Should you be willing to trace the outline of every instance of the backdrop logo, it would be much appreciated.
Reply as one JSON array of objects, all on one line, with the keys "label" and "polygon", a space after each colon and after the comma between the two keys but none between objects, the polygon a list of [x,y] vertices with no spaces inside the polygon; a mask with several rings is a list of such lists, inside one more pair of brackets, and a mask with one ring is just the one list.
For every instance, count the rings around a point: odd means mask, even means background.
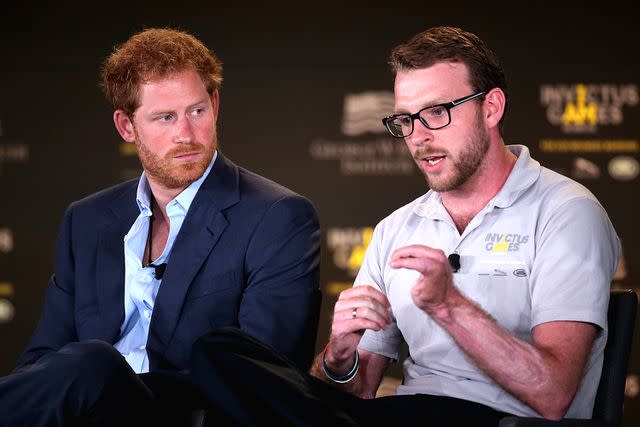
[{"label": "backdrop logo", "polygon": [[386,116],[392,112],[394,108],[394,97],[393,93],[386,91],[370,91],[357,94],[349,94],[345,95],[342,124],[342,133],[349,136],[357,136],[367,133],[386,134],[386,130],[382,124],[381,118]]},{"label": "backdrop logo", "polygon": [[22,143],[14,143],[2,144],[0,140],[0,175],[2,175],[3,169],[3,165],[13,163],[26,163],[29,158],[29,149],[27,145]]},{"label": "backdrop logo", "polygon": [[8,253],[12,251],[14,246],[13,239],[13,235],[11,229],[7,228],[0,228],[0,252]]},{"label": "backdrop logo", "polygon": [[366,249],[371,240],[373,232],[373,227],[364,227],[360,228],[329,228],[327,234],[327,245],[332,255],[332,259],[335,266],[342,270],[345,270],[351,277],[355,277],[362,263]]},{"label": "backdrop logo", "polygon": [[331,139],[323,137],[317,137],[309,144],[309,153],[312,159],[319,161],[334,161],[339,163],[340,174],[344,176],[377,176],[412,175],[417,171],[410,155],[403,141],[392,137],[388,134],[382,123],[381,118],[393,112],[394,102],[394,96],[392,92],[386,91],[367,91],[361,93],[345,95],[342,119],[339,127],[343,137],[339,139]]},{"label": "backdrop logo", "polygon": [[13,287],[12,283],[8,282],[0,282],[0,324],[10,322],[14,317],[15,313],[15,309],[11,301],[6,298],[13,296]]},{"label": "backdrop logo", "polygon": [[561,85],[543,84],[540,88],[540,101],[542,106],[546,107],[546,118],[552,125],[560,127],[563,132],[568,134],[585,133],[594,133],[598,130],[598,126],[617,126],[622,124],[624,119],[624,107],[637,105],[639,101],[638,86],[634,84],[579,84],[571,85]]},{"label": "backdrop logo", "polygon": [[628,156],[616,156],[609,161],[608,170],[612,178],[622,181],[629,181],[635,179],[640,173],[640,164],[634,157]]},{"label": "backdrop logo", "polygon": [[573,162],[573,167],[571,173],[571,177],[578,179],[596,179],[600,177],[601,173],[600,169],[597,164],[587,159],[580,157],[576,157]]},{"label": "backdrop logo", "polygon": [[26,163],[29,158],[29,148],[26,144],[10,141],[5,138],[2,123],[0,120],[0,175],[2,175],[4,164],[15,163]]},{"label": "backdrop logo", "polygon": [[13,305],[10,301],[6,299],[0,298],[0,324],[7,323],[12,320],[15,314],[15,309]]}]

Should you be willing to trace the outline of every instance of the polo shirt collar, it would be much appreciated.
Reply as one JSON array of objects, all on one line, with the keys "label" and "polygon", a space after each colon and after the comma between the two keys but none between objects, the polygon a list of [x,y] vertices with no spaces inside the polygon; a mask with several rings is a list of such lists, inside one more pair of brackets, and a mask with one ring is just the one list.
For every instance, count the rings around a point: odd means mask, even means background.
[{"label": "polo shirt collar", "polygon": [[[530,153],[527,147],[522,145],[508,145],[507,149],[517,156],[517,160],[510,174],[502,188],[489,203],[489,204],[499,208],[506,208],[515,202],[538,178],[541,171],[541,167],[539,162],[531,158]],[[438,220],[447,220],[451,218],[442,202],[440,193],[430,190],[427,194],[423,196],[423,200],[415,206],[414,211],[417,215],[427,218]]]},{"label": "polo shirt collar", "polygon": [[529,188],[536,182],[541,172],[541,167],[539,162],[531,158],[530,153],[527,147],[522,145],[508,145],[507,147],[511,152],[517,156],[517,160],[510,174],[502,188],[493,199],[494,206],[501,208],[505,208],[511,205]]}]

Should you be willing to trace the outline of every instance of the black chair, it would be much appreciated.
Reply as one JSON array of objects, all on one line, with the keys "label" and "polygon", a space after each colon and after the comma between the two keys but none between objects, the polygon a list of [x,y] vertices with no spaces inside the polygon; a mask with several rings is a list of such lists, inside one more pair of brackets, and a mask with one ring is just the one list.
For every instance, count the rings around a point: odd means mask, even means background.
[{"label": "black chair", "polygon": [[499,427],[616,427],[621,426],[626,378],[637,309],[637,294],[632,290],[612,290],[608,310],[608,339],[604,353],[604,362],[601,377],[596,396],[593,413],[591,419],[565,419],[558,421],[553,421],[537,418],[511,416],[503,418],[499,423]]}]

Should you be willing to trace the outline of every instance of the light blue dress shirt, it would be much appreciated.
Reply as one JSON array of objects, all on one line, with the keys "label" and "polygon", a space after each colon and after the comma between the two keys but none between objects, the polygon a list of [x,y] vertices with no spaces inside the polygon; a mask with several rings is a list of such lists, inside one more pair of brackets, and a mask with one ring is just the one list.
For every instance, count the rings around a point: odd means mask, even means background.
[{"label": "light blue dress shirt", "polygon": [[[149,364],[146,346],[156,297],[162,281],[155,278],[155,269],[151,267],[143,267],[147,260],[142,260],[148,239],[149,223],[152,214],[151,209],[151,192],[145,172],[143,172],[138,184],[136,201],[140,210],[140,214],[124,238],[125,278],[124,301],[125,317],[120,329],[120,335],[114,346],[125,358],[129,364],[136,373],[144,373],[149,371]],[[169,235],[163,253],[156,259],[152,261],[154,265],[169,263],[171,251],[176,238],[191,204],[201,185],[210,172],[217,157],[217,150],[210,164],[201,177],[186,188],[177,196],[167,204],[166,210],[170,221]]]}]

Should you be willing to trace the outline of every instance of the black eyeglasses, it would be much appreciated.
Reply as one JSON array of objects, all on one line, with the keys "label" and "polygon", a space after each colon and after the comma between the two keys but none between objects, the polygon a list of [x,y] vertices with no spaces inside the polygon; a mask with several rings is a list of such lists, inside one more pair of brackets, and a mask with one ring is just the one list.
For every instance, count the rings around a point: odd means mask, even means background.
[{"label": "black eyeglasses", "polygon": [[427,129],[435,130],[443,128],[450,124],[451,120],[450,110],[454,107],[480,96],[485,95],[485,90],[450,102],[425,107],[414,114],[396,114],[383,118],[382,122],[393,137],[399,138],[403,138],[411,135],[414,129],[414,122],[417,118]]}]

